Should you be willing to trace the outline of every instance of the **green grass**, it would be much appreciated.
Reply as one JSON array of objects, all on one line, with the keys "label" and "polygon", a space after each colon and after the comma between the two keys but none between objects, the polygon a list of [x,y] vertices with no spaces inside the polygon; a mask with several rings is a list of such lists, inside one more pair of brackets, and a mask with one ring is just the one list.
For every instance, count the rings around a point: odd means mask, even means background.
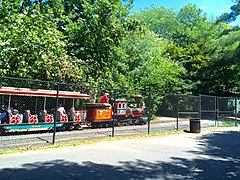
[{"label": "green grass", "polygon": [[21,153],[34,150],[38,150],[51,149],[65,147],[78,146],[82,146],[96,144],[102,142],[110,141],[114,141],[128,139],[143,139],[151,137],[159,137],[174,134],[179,134],[184,133],[184,131],[170,130],[168,131],[162,131],[149,133],[149,134],[147,133],[132,135],[118,136],[102,138],[89,139],[85,140],[77,140],[65,142],[56,142],[54,145],[39,147],[23,148],[15,150],[0,150],[0,155],[3,154]]},{"label": "green grass", "polygon": [[236,125],[236,121],[234,120],[221,120],[220,123],[221,121],[221,126],[228,127],[232,127]]},{"label": "green grass", "polygon": [[128,139],[142,139],[150,137],[157,137],[174,134],[180,134],[184,132],[182,131],[171,130],[167,131],[161,131],[148,134],[149,133],[138,134],[134,135],[130,135],[118,136],[102,138],[97,138],[89,140],[77,140],[66,142],[56,143],[53,145],[46,147],[49,148],[57,148],[73,146],[78,146],[89,145],[96,144],[101,142],[112,141]]}]

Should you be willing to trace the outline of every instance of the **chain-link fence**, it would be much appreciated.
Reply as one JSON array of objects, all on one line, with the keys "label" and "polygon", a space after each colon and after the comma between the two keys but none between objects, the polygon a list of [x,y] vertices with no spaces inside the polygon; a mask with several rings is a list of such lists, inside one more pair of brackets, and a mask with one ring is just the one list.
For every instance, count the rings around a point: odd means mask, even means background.
[{"label": "chain-link fence", "polygon": [[[189,119],[197,118],[201,118],[201,126],[217,126],[226,124],[232,122],[237,125],[240,109],[240,101],[238,98],[209,96],[204,95],[196,96],[147,92],[137,90],[104,88],[98,87],[89,87],[79,84],[73,84],[15,78],[4,77],[0,77],[0,105],[1,109],[0,120],[0,150],[34,148],[38,146],[47,146],[61,142],[67,142],[108,137],[146,133],[170,130],[189,129]],[[103,103],[99,103],[102,96],[106,91],[109,95],[109,104]],[[62,114],[59,110],[60,106],[65,108],[65,113]]]},{"label": "chain-link fence", "polygon": [[239,98],[235,97],[217,97],[217,110],[216,108],[217,113],[217,117],[216,118],[219,126],[219,122],[224,122],[220,125],[227,126],[225,125],[230,126],[234,124],[236,125],[234,126],[238,126],[239,115],[240,111],[240,102]]}]

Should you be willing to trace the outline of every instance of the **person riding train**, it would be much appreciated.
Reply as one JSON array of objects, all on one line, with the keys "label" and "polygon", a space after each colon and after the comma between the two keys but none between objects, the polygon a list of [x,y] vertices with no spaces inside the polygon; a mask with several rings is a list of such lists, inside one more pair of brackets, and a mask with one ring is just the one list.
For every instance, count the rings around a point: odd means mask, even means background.
[{"label": "person riding train", "polygon": [[65,108],[64,108],[62,103],[60,103],[57,108],[57,111],[61,113],[62,114],[66,114],[66,112]]},{"label": "person riding train", "polygon": [[101,103],[109,103],[109,96],[108,98],[109,94],[110,93],[105,92],[103,96],[101,97],[100,102]]},{"label": "person riding train", "polygon": [[145,104],[142,98],[142,95],[141,94],[138,94],[134,95],[134,100],[137,108],[141,108],[144,113],[145,105]]},{"label": "person riding train", "polygon": [[136,104],[137,108],[145,108],[145,104],[143,100],[142,99],[142,95],[141,94],[137,94],[135,95],[134,96],[134,100]]},{"label": "person riding train", "polygon": [[7,123],[8,119],[7,115],[8,116],[7,108],[4,106],[2,106],[0,110],[0,124],[2,124]]},{"label": "person riding train", "polygon": [[13,115],[18,115],[20,118],[20,122],[24,121],[23,120],[23,114],[20,113],[20,108],[17,103],[16,101],[10,108],[10,110],[11,110]]}]

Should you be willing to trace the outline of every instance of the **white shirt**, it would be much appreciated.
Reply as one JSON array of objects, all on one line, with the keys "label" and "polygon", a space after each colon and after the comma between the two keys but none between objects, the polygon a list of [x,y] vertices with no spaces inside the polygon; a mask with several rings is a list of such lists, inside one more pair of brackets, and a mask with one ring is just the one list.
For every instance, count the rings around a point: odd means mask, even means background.
[{"label": "white shirt", "polygon": [[64,107],[60,107],[56,110],[63,114],[65,114],[66,113]]}]

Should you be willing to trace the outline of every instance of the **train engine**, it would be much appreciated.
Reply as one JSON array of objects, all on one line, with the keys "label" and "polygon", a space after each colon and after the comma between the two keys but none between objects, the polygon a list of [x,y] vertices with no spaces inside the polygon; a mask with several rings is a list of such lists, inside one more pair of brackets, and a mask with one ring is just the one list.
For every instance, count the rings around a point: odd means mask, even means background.
[{"label": "train engine", "polygon": [[[143,116],[144,109],[139,107],[138,108],[136,103],[129,103],[131,105],[128,105],[128,102],[127,100],[121,99],[117,99],[116,98],[115,103],[112,99],[111,102],[113,109],[115,106],[116,124],[120,126],[125,125],[142,124],[146,124],[147,119],[148,118]],[[115,105],[116,103],[116,107]]]},{"label": "train engine", "polygon": [[87,103],[86,105],[87,115],[86,120],[87,124],[88,124],[93,127],[107,127],[112,125],[113,121],[115,117],[114,124],[120,126],[127,125],[142,124],[146,124],[148,118],[144,116],[144,104],[140,102],[141,95],[135,95],[134,97],[136,102],[132,103],[128,103],[128,101],[124,99],[117,99],[115,100],[111,99],[109,103]]}]

